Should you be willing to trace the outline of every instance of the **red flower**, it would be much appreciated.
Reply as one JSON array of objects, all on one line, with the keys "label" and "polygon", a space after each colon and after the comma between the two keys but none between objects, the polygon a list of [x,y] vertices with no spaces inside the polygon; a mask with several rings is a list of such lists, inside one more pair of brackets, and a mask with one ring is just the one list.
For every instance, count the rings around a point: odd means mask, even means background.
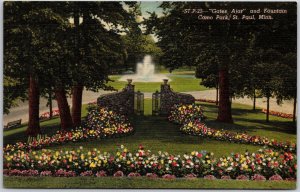
[{"label": "red flower", "polygon": [[199,158],[201,158],[203,156],[202,153],[198,153],[197,156]]}]

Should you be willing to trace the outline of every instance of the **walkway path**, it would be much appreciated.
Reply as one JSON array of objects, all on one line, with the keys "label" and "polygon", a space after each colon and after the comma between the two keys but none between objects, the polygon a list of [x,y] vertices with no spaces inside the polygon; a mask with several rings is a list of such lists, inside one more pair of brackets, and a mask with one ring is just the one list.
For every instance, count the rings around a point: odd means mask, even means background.
[{"label": "walkway path", "polygon": [[[11,111],[8,115],[4,115],[3,118],[3,123],[5,126],[8,122],[13,121],[18,119],[22,119],[22,123],[27,122],[28,122],[28,103],[27,101],[25,102],[20,102],[18,107],[13,108],[9,111]],[[277,105],[276,101],[275,99],[271,99],[270,105],[270,109],[276,111],[288,113],[292,114],[293,110],[293,101],[286,101],[281,105]],[[198,91],[184,92],[192,95],[197,99],[202,98],[215,100],[216,95],[216,91],[214,90],[208,90],[204,91]],[[110,92],[107,91],[101,91],[97,92],[87,91],[85,90],[83,93],[83,104],[85,104],[96,100],[100,95],[105,94]],[[253,103],[252,99],[248,98],[244,97],[246,98],[234,99],[233,102],[235,103],[239,103],[248,105],[252,105]],[[48,111],[49,110],[46,106],[47,100],[42,98],[40,100],[40,113],[43,113]],[[258,98],[256,104],[257,107],[266,108],[266,98]],[[145,98],[150,99],[152,98],[152,93],[145,92],[144,95]],[[53,101],[53,108],[57,108],[57,104],[56,101]],[[68,101],[71,106],[71,98],[68,98]]]}]

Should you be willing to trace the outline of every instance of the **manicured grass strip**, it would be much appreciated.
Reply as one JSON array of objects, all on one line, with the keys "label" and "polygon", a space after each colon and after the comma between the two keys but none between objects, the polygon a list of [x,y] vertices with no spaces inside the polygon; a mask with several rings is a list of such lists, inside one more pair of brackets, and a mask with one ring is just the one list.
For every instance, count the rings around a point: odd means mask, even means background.
[{"label": "manicured grass strip", "polygon": [[95,177],[74,177],[70,178],[58,177],[4,177],[4,187],[9,188],[176,188],[205,189],[209,188],[216,189],[296,189],[296,182],[286,181],[239,181],[233,180],[229,181],[223,180],[215,180],[195,179],[191,180],[187,179],[177,179],[169,180],[161,179],[135,178],[123,178],[103,177],[99,178]]},{"label": "manicured grass strip", "polygon": [[[205,86],[200,85],[201,80],[199,79],[194,78],[192,74],[187,73],[187,74],[184,73],[179,75],[175,74],[170,75],[171,80],[170,84],[172,89],[177,92],[198,91],[208,90],[210,88],[203,87]],[[156,90],[160,91],[160,86],[163,82],[133,82],[136,91],[139,90],[142,92],[155,92]],[[109,85],[113,86],[115,89],[122,90],[125,86],[127,82],[123,81],[118,81],[118,79],[122,76],[118,75],[114,75],[116,76],[110,76],[111,79],[116,81],[114,82],[110,82]]]}]

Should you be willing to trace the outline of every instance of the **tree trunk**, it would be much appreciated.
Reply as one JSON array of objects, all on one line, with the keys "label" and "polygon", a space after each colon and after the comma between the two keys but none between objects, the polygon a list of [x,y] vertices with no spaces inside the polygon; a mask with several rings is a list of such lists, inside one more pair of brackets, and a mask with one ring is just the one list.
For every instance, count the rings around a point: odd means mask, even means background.
[{"label": "tree trunk", "polygon": [[219,85],[217,83],[216,88],[216,105],[218,105],[219,101],[218,102],[219,94]]},{"label": "tree trunk", "polygon": [[50,89],[49,94],[49,98],[48,103],[49,101],[49,108],[50,118],[51,120],[53,116],[53,112],[52,101],[52,93]]},{"label": "tree trunk", "polygon": [[217,121],[229,123],[233,123],[233,121],[231,111],[230,95],[229,90],[229,81],[228,68],[226,67],[224,68],[219,70],[219,107]]},{"label": "tree trunk", "polygon": [[253,97],[253,109],[255,112],[256,108],[256,95],[255,90],[254,88]]},{"label": "tree trunk", "polygon": [[28,127],[26,131],[27,135],[32,136],[36,136],[41,133],[39,121],[39,95],[40,97],[38,82],[32,74],[30,74],[29,81],[29,118]]},{"label": "tree trunk", "polygon": [[293,122],[296,122],[296,106],[297,100],[297,96],[294,97],[293,111]]},{"label": "tree trunk", "polygon": [[62,130],[67,131],[73,128],[72,117],[71,119],[70,109],[67,100],[65,89],[61,87],[55,89],[55,95],[57,102],[59,110],[61,122],[61,126]]},{"label": "tree trunk", "polygon": [[72,90],[72,117],[74,126],[76,127],[81,125],[81,116],[82,102],[83,86],[81,85],[77,85],[79,86],[74,86]]},{"label": "tree trunk", "polygon": [[270,98],[268,95],[267,100],[267,107],[266,118],[266,122],[269,122],[269,106],[270,108],[269,104],[270,105],[269,101],[270,103]]},{"label": "tree trunk", "polygon": [[[76,127],[81,125],[81,114],[82,100],[83,86],[78,83],[72,88],[72,118],[74,126]],[[76,42],[74,52],[77,64],[80,68],[80,58],[81,60],[79,49],[80,44],[79,27],[80,23],[79,18],[79,10],[76,10],[74,13],[74,22],[75,28],[76,34],[75,32]],[[83,14],[83,22],[86,22],[87,15]],[[79,80],[78,80],[79,82],[81,81]]]}]

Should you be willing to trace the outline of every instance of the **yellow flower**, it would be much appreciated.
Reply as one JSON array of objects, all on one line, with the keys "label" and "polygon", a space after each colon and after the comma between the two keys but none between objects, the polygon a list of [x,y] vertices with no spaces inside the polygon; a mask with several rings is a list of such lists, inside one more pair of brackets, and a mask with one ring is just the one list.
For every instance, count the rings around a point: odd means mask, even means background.
[{"label": "yellow flower", "polygon": [[89,150],[88,155],[91,156],[91,152]]},{"label": "yellow flower", "polygon": [[192,153],[191,151],[191,155],[194,156],[195,154],[194,150]]},{"label": "yellow flower", "polygon": [[97,165],[93,162],[91,162],[90,165],[91,168],[95,168],[96,166]]},{"label": "yellow flower", "polygon": [[212,162],[209,160],[207,160],[207,163],[210,164]]},{"label": "yellow flower", "polygon": [[82,153],[80,157],[82,161],[83,160],[84,160],[85,157]]},{"label": "yellow flower", "polygon": [[131,162],[129,161],[127,161],[128,166]]}]

